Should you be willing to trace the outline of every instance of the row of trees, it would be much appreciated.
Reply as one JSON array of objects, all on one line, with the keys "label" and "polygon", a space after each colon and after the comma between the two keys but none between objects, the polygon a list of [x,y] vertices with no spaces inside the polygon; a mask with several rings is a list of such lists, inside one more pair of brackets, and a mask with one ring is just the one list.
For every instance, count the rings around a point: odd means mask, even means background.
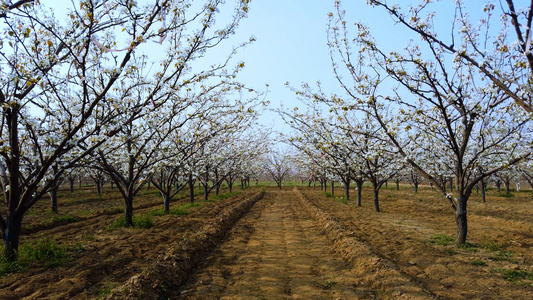
[{"label": "row of trees", "polygon": [[[229,49],[225,56],[219,51],[214,62],[210,53],[231,36],[248,10],[248,0],[237,0],[227,4],[221,0],[211,0],[193,4],[181,1],[163,0],[148,4],[132,1],[100,1],[92,0],[72,1],[64,20],[58,18],[38,0],[0,1],[1,36],[0,41],[0,105],[1,113],[0,136],[0,182],[6,206],[0,212],[0,229],[4,242],[6,257],[15,260],[24,213],[47,194],[55,190],[63,177],[76,167],[87,166],[107,173],[124,196],[126,222],[131,225],[132,201],[142,185],[152,178],[159,183],[173,181],[172,168],[200,173],[196,166],[206,166],[212,152],[236,141],[244,142],[238,136],[254,119],[259,101],[257,93],[244,87],[235,79],[245,64],[232,60],[238,49],[246,45],[248,41]],[[224,19],[217,19],[221,12],[229,12]],[[195,164],[184,168],[183,163]],[[153,176],[157,169],[159,177]]]},{"label": "row of trees", "polygon": [[[287,123],[294,127],[294,134],[287,140],[310,157],[314,165],[327,156],[330,171],[347,186],[353,179],[364,178],[372,183],[377,211],[379,187],[405,167],[409,167],[432,184],[450,204],[457,224],[457,240],[459,244],[465,243],[467,236],[467,205],[469,197],[477,185],[485,185],[489,177],[519,163],[523,170],[529,170],[531,165],[532,125],[530,121],[532,109],[533,55],[530,50],[533,7],[516,8],[512,0],[503,5],[488,2],[481,7],[467,7],[460,1],[454,1],[454,15],[449,28],[435,27],[438,14],[431,10],[432,5],[428,0],[407,9],[381,1],[369,1],[369,4],[388,13],[398,26],[417,37],[420,42],[409,41],[403,50],[395,49],[391,51],[382,47],[365,24],[357,22],[351,27],[339,0],[335,4],[336,11],[329,14],[328,41],[334,74],[345,96],[327,95],[319,85],[318,91],[305,84],[300,88],[291,87],[307,105],[307,111],[280,111]],[[466,12],[476,8],[482,15],[477,22]],[[453,190],[446,189],[447,181],[443,178],[454,178]],[[499,20],[495,15],[501,6]]]}]

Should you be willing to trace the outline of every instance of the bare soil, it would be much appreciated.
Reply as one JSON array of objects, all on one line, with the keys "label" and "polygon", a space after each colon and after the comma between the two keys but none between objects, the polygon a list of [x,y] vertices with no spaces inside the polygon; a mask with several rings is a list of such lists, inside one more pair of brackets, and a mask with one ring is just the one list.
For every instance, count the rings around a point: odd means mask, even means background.
[{"label": "bare soil", "polygon": [[[506,197],[494,190],[489,192],[486,203],[482,203],[480,195],[472,195],[469,204],[469,232],[467,245],[459,247],[452,243],[445,245],[435,242],[439,236],[455,237],[456,228],[453,211],[440,195],[428,188],[422,190],[417,194],[407,188],[398,191],[391,189],[380,192],[382,212],[374,212],[369,191],[365,191],[364,197],[365,201],[363,207],[357,207],[350,200],[347,204],[327,198],[319,193],[308,190],[302,191],[306,198],[319,208],[339,221],[347,232],[350,232],[366,245],[383,260],[391,264],[435,298],[440,299],[533,299],[533,254],[530,249],[533,242],[533,199],[530,191],[515,192],[513,197]],[[356,272],[360,265],[353,265]]]},{"label": "bare soil", "polygon": [[[173,299],[533,299],[533,197],[531,191],[513,192],[513,196],[506,197],[494,190],[489,190],[486,204],[481,202],[480,195],[474,194],[468,203],[469,231],[467,246],[459,247],[452,241],[455,235],[454,215],[447,202],[435,191],[423,186],[416,195],[407,184],[398,191],[391,187],[380,192],[382,213],[374,212],[371,191],[366,186],[363,190],[363,207],[355,206],[353,189],[350,202],[342,198],[342,188],[337,188],[335,197],[328,197],[317,188],[282,189],[267,188],[264,196],[235,224],[219,247],[203,247],[197,257],[198,265],[190,263],[193,272],[180,273],[180,278],[189,278],[185,284],[173,284],[171,272],[157,279],[169,285],[157,285],[163,296]],[[117,291],[115,299],[158,298],[149,293],[122,294],[132,282],[151,273],[155,266],[162,267],[185,263],[178,258],[190,258],[185,242],[190,246],[221,222],[225,215],[237,219],[237,215],[225,213],[259,192],[259,188],[249,188],[227,199],[203,203],[184,216],[169,215],[154,217],[155,226],[149,229],[124,228],[105,231],[106,224],[121,216],[121,202],[108,200],[117,195],[108,191],[107,199],[79,196],[59,204],[60,215],[77,216],[76,221],[66,224],[46,212],[48,205],[44,202],[28,215],[23,243],[47,237],[79,249],[72,253],[72,260],[59,267],[32,266],[27,270],[0,278],[0,299],[91,299],[105,297]],[[135,214],[142,214],[162,206],[162,200],[152,191],[147,191],[136,203]],[[173,202],[172,206],[187,202],[184,198]]]},{"label": "bare soil", "polygon": [[407,185],[400,190],[385,189],[380,192],[382,212],[374,212],[370,190],[363,190],[363,207],[357,207],[353,200],[345,201],[344,197],[326,197],[323,191],[304,188],[299,191],[270,191],[232,231],[228,241],[215,251],[185,286],[174,292],[173,298],[180,299],[533,299],[533,272],[531,246],[533,234],[531,191],[515,192],[513,197],[504,197],[494,190],[489,192],[486,203],[481,203],[479,195],[473,195],[469,205],[469,243],[459,248],[455,243],[455,226],[453,213],[441,196],[427,187],[415,194]]},{"label": "bare soil", "polygon": [[352,275],[350,268],[334,251],[321,229],[307,213],[298,206],[295,193],[289,190],[269,190],[263,199],[253,207],[249,214],[237,223],[227,241],[213,253],[188,284],[174,293],[172,299],[346,299],[373,298],[373,292],[360,284],[360,280]]},{"label": "bare soil", "polygon": [[[190,215],[167,215],[154,217],[154,226],[148,229],[136,228],[121,228],[114,230],[105,230],[107,225],[122,216],[121,205],[119,196],[110,191],[107,200],[97,199],[101,206],[94,206],[93,200],[85,201],[77,199],[63,206],[59,203],[60,216],[74,216],[82,214],[79,221],[63,225],[51,220],[49,212],[42,206],[43,214],[31,214],[25,223],[29,232],[20,238],[23,243],[45,238],[52,238],[77,250],[73,254],[72,260],[59,267],[51,268],[36,265],[23,272],[8,275],[4,278],[0,278],[0,299],[88,299],[104,297],[114,288],[120,286],[133,276],[140,273],[163,256],[175,242],[186,239],[200,229],[205,223],[215,218],[225,208],[241,201],[257,192],[258,188],[250,188],[227,199],[214,202],[204,202],[196,199],[202,206],[190,208]],[[151,190],[135,200],[134,215],[142,215],[151,210],[162,209],[162,200]],[[172,203],[171,207],[186,203],[188,199],[184,197]],[[87,216],[86,210],[92,205],[93,214]],[[54,228],[46,229],[50,224],[54,224]],[[38,229],[32,232],[33,227]],[[77,201],[77,205],[71,203]]]}]

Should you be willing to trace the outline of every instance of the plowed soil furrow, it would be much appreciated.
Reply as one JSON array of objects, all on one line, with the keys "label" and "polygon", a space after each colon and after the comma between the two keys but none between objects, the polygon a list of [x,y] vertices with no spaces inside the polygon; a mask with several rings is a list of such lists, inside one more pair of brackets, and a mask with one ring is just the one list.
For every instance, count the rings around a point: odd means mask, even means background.
[{"label": "plowed soil furrow", "polygon": [[[531,254],[521,248],[512,247],[511,243],[492,242],[496,250],[488,250],[484,241],[493,237],[509,237],[516,232],[522,232],[517,238],[523,245],[532,240],[526,235],[531,225],[520,221],[511,221],[504,219],[494,222],[498,217],[479,217],[474,210],[480,210],[479,204],[473,203],[469,216],[470,240],[477,238],[480,242],[462,247],[458,247],[453,244],[445,246],[429,242],[431,237],[440,235],[444,232],[453,235],[454,230],[453,217],[449,213],[437,213],[435,203],[420,205],[414,201],[395,199],[388,199],[382,202],[385,212],[378,213],[374,212],[371,205],[360,207],[326,199],[321,192],[306,190],[302,192],[310,202],[340,222],[346,230],[353,233],[376,254],[394,263],[399,270],[430,293],[444,299],[531,299],[532,289],[525,284],[518,283],[512,284],[503,278],[501,270],[510,269],[519,272],[530,269]],[[513,258],[502,258],[497,256],[507,252]],[[506,224],[512,222],[513,226]]]},{"label": "plowed soil furrow", "polygon": [[237,223],[227,242],[220,246],[185,286],[173,295],[182,299],[338,299],[373,299],[375,294],[350,273],[350,269],[332,250],[331,245],[312,219],[299,207],[292,191],[284,191],[269,190],[261,201],[256,204],[248,214]]},{"label": "plowed soil furrow", "polygon": [[[46,230],[22,238],[37,239],[41,237],[51,237],[67,244],[78,244],[82,247],[72,260],[57,268],[48,269],[41,267],[33,267],[22,273],[10,274],[4,278],[0,278],[0,299],[93,299],[98,298],[114,287],[123,284],[128,278],[139,273],[166,252],[172,244],[193,234],[201,228],[205,223],[218,216],[222,210],[249,197],[258,190],[252,188],[228,199],[211,203],[204,203],[199,207],[190,208],[191,215],[179,216],[169,215],[154,217],[154,227],[147,229],[123,228],[110,231],[104,230],[105,226],[114,220],[115,216],[100,216]],[[135,214],[142,214],[153,208],[136,209]]]}]

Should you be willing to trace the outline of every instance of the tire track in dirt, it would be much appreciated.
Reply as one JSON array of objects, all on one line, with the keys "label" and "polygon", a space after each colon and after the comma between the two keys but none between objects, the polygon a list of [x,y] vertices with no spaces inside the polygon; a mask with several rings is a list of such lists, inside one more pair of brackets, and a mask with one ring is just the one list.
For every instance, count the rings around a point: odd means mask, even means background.
[{"label": "tire track in dirt", "polygon": [[256,204],[246,216],[239,221],[232,231],[227,242],[220,246],[191,279],[180,291],[175,291],[173,299],[181,295],[178,299],[371,299],[375,296],[372,290],[363,285],[361,281],[354,277],[349,268],[333,251],[328,241],[314,222],[298,205],[294,192],[283,190],[268,190],[263,199]]}]

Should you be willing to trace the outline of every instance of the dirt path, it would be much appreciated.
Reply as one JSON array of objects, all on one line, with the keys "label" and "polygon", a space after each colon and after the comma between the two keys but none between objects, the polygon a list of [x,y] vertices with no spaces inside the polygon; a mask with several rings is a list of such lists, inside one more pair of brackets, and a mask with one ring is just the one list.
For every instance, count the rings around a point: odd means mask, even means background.
[{"label": "dirt path", "polygon": [[292,191],[268,190],[264,198],[256,204],[246,216],[239,221],[232,231],[227,242],[220,246],[185,286],[176,291],[174,297],[181,295],[179,299],[360,299],[374,299],[374,293],[367,288],[350,272],[350,268],[333,252],[330,244],[311,218],[299,207]]}]

